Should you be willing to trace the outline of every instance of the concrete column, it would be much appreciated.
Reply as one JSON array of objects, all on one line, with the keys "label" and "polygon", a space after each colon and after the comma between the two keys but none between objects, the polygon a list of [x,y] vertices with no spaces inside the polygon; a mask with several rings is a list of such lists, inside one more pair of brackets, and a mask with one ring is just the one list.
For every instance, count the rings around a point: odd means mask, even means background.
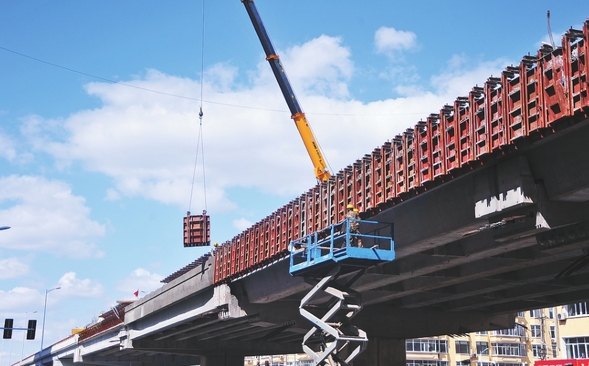
[{"label": "concrete column", "polygon": [[201,361],[200,366],[244,366],[244,356],[240,355],[230,354],[222,354],[220,355],[213,355],[201,356]]},{"label": "concrete column", "polygon": [[378,337],[370,338],[370,336],[367,348],[354,360],[353,364],[359,366],[365,365],[376,366],[406,366],[406,360],[405,339],[384,338]]}]

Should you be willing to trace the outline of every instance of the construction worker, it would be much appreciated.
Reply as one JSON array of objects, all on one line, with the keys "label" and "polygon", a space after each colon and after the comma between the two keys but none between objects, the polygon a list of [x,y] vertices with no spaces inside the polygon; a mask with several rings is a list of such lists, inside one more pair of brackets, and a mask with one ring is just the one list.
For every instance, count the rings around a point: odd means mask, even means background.
[{"label": "construction worker", "polygon": [[[359,212],[352,204],[348,204],[347,209],[346,218],[351,219],[349,223],[350,233],[353,234],[360,234],[359,227],[359,222],[357,221],[359,218]],[[351,240],[351,245],[354,246],[362,247],[362,243],[360,238],[356,235],[352,235]]]}]

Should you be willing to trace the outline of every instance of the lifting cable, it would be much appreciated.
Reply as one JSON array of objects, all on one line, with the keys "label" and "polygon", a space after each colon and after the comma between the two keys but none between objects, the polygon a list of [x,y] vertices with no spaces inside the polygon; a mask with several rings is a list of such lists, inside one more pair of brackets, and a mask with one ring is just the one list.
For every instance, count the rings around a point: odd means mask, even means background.
[{"label": "lifting cable", "polygon": [[203,194],[204,200],[204,214],[207,210],[206,189],[205,160],[204,159],[204,145],[202,125],[204,113],[202,109],[203,97],[204,54],[205,27],[205,0],[202,0],[202,14],[201,59],[200,88],[199,122],[199,130],[194,165],[188,210],[190,213],[196,174],[199,151],[199,146],[202,159]]}]

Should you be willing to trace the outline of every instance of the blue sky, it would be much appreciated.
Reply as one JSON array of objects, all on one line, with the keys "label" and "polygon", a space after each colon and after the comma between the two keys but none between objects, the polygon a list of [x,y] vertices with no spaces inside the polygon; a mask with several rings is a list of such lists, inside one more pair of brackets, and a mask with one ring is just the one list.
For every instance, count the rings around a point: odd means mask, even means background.
[{"label": "blue sky", "polygon": [[[62,287],[48,295],[45,346],[67,336],[73,328],[87,325],[100,313],[139,289],[142,297],[162,284],[158,281],[199,257],[208,249],[182,247],[182,218],[188,208],[197,214],[206,208],[211,216],[213,241],[223,242],[315,185],[313,170],[242,4],[237,0],[205,1],[194,1],[3,1],[0,13],[0,224],[13,227],[0,233],[0,319],[15,318],[15,326],[24,326],[26,318],[42,319],[45,289]],[[333,172],[339,170],[469,90],[529,53],[535,54],[542,41],[548,41],[545,10],[550,10],[556,43],[570,26],[579,28],[589,15],[589,2],[577,2],[574,8],[561,1],[413,1],[256,1],[257,7]],[[192,203],[190,195],[199,128],[201,86],[204,115],[202,124],[206,181],[206,205],[203,191],[202,154],[199,158]],[[21,359],[22,333],[2,342],[0,366]],[[40,348],[40,336],[23,344],[25,356]]]}]

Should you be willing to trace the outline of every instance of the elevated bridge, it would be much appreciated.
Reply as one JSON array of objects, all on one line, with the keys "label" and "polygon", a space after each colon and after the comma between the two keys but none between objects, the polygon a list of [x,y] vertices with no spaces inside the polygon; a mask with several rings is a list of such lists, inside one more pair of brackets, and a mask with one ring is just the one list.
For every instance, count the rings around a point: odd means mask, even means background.
[{"label": "elevated bridge", "polygon": [[[462,97],[360,160],[223,245],[212,254],[170,278],[162,288],[129,305],[117,307],[106,314],[104,320],[18,363],[23,365],[76,364],[124,366],[195,365],[241,365],[245,355],[293,353],[301,351],[301,341],[310,324],[299,315],[299,302],[314,284],[312,280],[289,275],[286,247],[290,241],[323,228],[342,219],[345,205],[351,203],[360,208],[365,218],[394,225],[395,261],[370,268],[352,287],[364,298],[365,309],[354,320],[366,332],[370,341],[367,350],[354,362],[358,365],[404,365],[404,339],[515,327],[515,312],[589,300],[589,92],[587,59],[589,30],[588,22],[582,31],[569,30],[558,49],[543,47],[536,56],[525,56],[520,65],[507,67],[500,78],[489,78],[483,87],[474,87],[468,97]],[[353,273],[340,278],[345,283]],[[322,307],[321,297],[313,304]]]}]

